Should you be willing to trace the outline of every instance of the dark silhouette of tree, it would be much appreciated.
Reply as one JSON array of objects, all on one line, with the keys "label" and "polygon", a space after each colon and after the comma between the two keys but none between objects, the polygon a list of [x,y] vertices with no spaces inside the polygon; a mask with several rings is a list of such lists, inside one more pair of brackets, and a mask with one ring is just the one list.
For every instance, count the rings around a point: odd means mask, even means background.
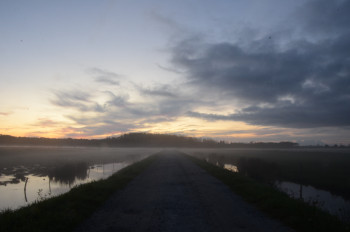
[{"label": "dark silhouette of tree", "polygon": [[136,133],[127,133],[129,134],[124,134],[118,137],[108,137],[104,139],[90,139],[54,138],[32,137],[16,137],[8,135],[0,135],[0,145],[20,145],[43,146],[95,146],[99,147],[103,146],[116,147],[200,147],[205,148],[209,147],[214,148],[267,148],[271,147],[278,148],[290,148],[298,146],[298,144],[293,142],[265,143],[260,142],[258,143],[227,143],[224,141],[216,141],[212,139],[204,139],[182,136],[178,135],[162,134]]}]

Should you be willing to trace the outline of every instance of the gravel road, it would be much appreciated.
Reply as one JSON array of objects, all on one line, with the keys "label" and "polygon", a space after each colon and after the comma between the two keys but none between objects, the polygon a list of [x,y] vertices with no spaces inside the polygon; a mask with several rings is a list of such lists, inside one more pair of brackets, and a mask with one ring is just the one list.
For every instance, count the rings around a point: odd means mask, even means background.
[{"label": "gravel road", "polygon": [[176,151],[164,151],[156,161],[145,171],[131,182],[122,190],[116,193],[98,210],[87,220],[77,228],[76,232],[117,231],[160,231],[164,232],[171,231],[244,231],[255,232],[262,231],[266,232],[279,231],[293,231],[279,222],[269,218],[235,194],[226,186]]}]

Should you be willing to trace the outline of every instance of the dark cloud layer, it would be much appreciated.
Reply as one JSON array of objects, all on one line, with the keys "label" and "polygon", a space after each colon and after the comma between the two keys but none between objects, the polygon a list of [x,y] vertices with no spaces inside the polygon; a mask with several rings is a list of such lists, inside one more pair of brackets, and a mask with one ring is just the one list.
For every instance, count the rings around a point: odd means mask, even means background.
[{"label": "dark cloud layer", "polygon": [[[146,87],[132,82],[131,80],[111,71],[95,68],[89,70],[96,85],[94,91],[61,90],[55,91],[51,103],[59,107],[73,109],[78,111],[65,116],[80,126],[72,136],[113,134],[147,128],[155,123],[174,120],[183,116],[200,118],[210,121],[242,121],[250,124],[267,126],[259,130],[234,130],[220,131],[215,135],[255,133],[257,137],[261,135],[276,141],[287,127],[297,136],[318,134],[320,139],[332,132],[335,138],[339,132],[347,134],[350,127],[350,26],[350,1],[340,1],[317,0],[319,1],[309,1],[292,15],[292,26],[283,25],[262,36],[260,32],[250,37],[243,33],[237,34],[238,42],[207,42],[203,34],[188,34],[188,39],[183,39],[185,34],[171,39],[171,64],[165,67],[158,65],[161,69],[175,73],[185,82],[174,84],[150,84]],[[233,108],[230,114],[213,113],[209,114],[197,109],[223,109],[227,112],[229,107]],[[283,137],[289,139],[289,134],[285,133]],[[180,41],[175,42],[178,37]]]},{"label": "dark cloud layer", "polygon": [[346,31],[349,31],[349,19],[350,5],[350,1],[346,0],[335,0],[331,1],[327,0],[314,0],[308,2],[303,6],[298,9],[295,16],[303,26],[302,25],[302,29],[306,32],[322,34],[329,36],[329,34],[342,34]]},{"label": "dark cloud layer", "polygon": [[297,40],[291,40],[282,47],[274,38],[263,38],[258,40],[250,41],[251,46],[243,46],[239,44],[226,42],[206,44],[200,44],[195,40],[185,40],[173,47],[172,62],[177,67],[181,67],[187,74],[188,84],[195,87],[206,94],[214,98],[218,95],[224,100],[233,99],[240,102],[240,106],[232,105],[235,113],[228,115],[208,114],[192,111],[186,113],[191,116],[203,118],[209,120],[236,120],[259,125],[274,125],[286,127],[301,128],[336,126],[350,126],[350,31],[348,25],[350,25],[350,1],[313,1],[306,4],[301,12],[303,21],[300,28],[309,32],[315,31],[322,33],[322,37],[310,38],[309,34],[303,38],[299,36]]}]

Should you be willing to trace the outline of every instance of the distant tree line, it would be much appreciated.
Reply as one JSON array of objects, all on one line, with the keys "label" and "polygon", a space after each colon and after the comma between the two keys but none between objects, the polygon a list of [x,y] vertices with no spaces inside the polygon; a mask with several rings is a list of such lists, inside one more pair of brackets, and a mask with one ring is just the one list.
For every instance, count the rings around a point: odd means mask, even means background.
[{"label": "distant tree line", "polygon": [[243,143],[227,143],[224,141],[216,141],[212,139],[195,138],[177,135],[161,134],[137,133],[127,133],[129,134],[124,134],[118,137],[109,137],[102,139],[83,139],[61,138],[26,137],[16,137],[8,135],[0,135],[0,145],[10,145],[55,146],[95,146],[100,147],[104,146],[111,147],[180,147],[217,148],[283,148],[290,148],[297,147],[299,144],[292,142],[281,142],[275,143],[271,142]]}]

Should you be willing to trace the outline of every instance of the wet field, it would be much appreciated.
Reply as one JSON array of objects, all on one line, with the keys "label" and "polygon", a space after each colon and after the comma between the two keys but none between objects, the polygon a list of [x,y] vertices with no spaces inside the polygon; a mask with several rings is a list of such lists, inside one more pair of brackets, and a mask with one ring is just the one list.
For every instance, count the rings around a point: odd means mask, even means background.
[{"label": "wet field", "polygon": [[184,152],[218,166],[234,172],[238,172],[254,179],[272,186],[277,189],[284,192],[293,198],[300,199],[323,210],[335,215],[342,220],[349,222],[350,218],[350,149],[304,148],[297,148],[293,149],[194,149],[185,149]]},{"label": "wet field", "polygon": [[121,148],[95,148],[73,147],[0,147],[0,211],[7,208],[14,209],[38,201],[67,192],[75,186],[97,180],[107,178],[115,172],[158,151],[160,149],[129,148],[125,149]]},{"label": "wet field", "polygon": [[[179,149],[186,153],[231,171],[238,172],[270,185],[286,193],[293,198],[298,198],[331,213],[346,221],[350,219],[350,161],[349,149],[299,149]],[[116,148],[74,147],[0,147],[0,210],[8,208],[14,209],[38,201],[67,192],[75,186],[108,177],[118,170],[161,150],[161,148]]]}]

